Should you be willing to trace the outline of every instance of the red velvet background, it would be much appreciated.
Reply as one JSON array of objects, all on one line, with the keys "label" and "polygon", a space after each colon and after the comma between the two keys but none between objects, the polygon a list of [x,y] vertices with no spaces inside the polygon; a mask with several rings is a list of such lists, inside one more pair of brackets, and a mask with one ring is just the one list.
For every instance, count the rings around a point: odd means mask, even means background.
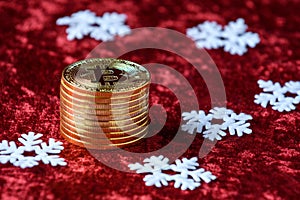
[{"label": "red velvet background", "polygon": [[[300,195],[300,111],[300,106],[294,111],[287,113],[280,113],[269,108],[265,109],[253,103],[254,95],[260,92],[256,82],[259,79],[278,81],[282,83],[291,80],[299,81],[300,73],[300,41],[299,17],[300,1],[296,0],[234,0],[174,1],[170,0],[160,1],[147,0],[141,1],[108,1],[104,2],[55,0],[17,1],[0,1],[0,67],[1,101],[0,140],[17,140],[21,133],[31,131],[43,133],[45,139],[52,137],[64,142],[65,149],[61,155],[68,161],[68,167],[53,167],[42,164],[31,169],[20,169],[9,164],[0,166],[0,199],[7,199],[297,199]],[[64,27],[55,25],[56,19],[84,9],[90,9],[100,15],[107,11],[114,11],[127,14],[127,23],[132,28],[154,26],[170,28],[185,33],[185,29],[207,20],[213,20],[223,25],[240,17],[244,18],[250,30],[260,35],[261,43],[243,56],[234,56],[220,49],[208,51],[220,70],[226,89],[228,107],[238,112],[250,113],[254,118],[251,123],[253,134],[240,137],[224,137],[206,157],[200,160],[201,166],[215,174],[218,178],[210,184],[203,184],[193,191],[181,191],[170,186],[159,189],[145,186],[142,175],[117,171],[102,164],[90,155],[88,151],[68,143],[59,135],[59,88],[61,73],[64,67],[73,62],[83,59],[99,42],[87,37],[82,40],[67,41]],[[162,103],[171,117],[162,131],[156,136],[154,141],[146,140],[132,151],[148,151],[168,142],[176,132],[180,118],[174,98],[167,89],[155,86],[151,87],[151,104]],[[209,110],[210,103],[200,77],[191,77],[190,69],[185,62],[174,55],[156,55],[154,60],[149,56],[144,56],[147,61],[163,62],[176,68],[188,77],[200,101],[200,109]],[[198,135],[187,152],[183,155],[188,157],[197,156],[203,137]],[[143,58],[130,53],[126,58],[141,63]],[[160,112],[156,110],[153,114],[159,116]]]}]

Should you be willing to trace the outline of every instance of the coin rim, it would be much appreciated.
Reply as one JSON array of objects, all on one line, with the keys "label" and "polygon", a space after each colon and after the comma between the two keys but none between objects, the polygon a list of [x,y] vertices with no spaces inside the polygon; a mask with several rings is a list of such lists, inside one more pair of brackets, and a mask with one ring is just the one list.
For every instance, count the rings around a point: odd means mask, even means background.
[{"label": "coin rim", "polygon": [[[145,122],[150,123],[150,119],[149,116],[147,116],[142,119],[134,123],[124,126],[114,126],[100,127],[100,128],[104,130],[104,129],[107,130],[112,129],[109,131],[113,132],[117,132],[119,131],[114,131],[120,129],[124,130],[129,129],[129,130],[133,128],[130,127],[139,126]],[[75,125],[73,121],[65,116],[61,115],[60,118],[61,119],[65,121],[73,126],[81,128],[82,127],[87,127],[91,129],[95,129],[99,128],[99,126],[92,126],[84,124],[79,124]]]},{"label": "coin rim", "polygon": [[[96,115],[96,117],[111,118],[111,120],[115,119],[117,120],[124,119],[124,116],[130,117],[134,117],[139,115],[139,114],[147,111],[148,113],[149,111],[148,105],[147,107],[146,107],[135,110],[134,111],[125,113],[125,112],[121,114],[115,114],[113,111],[112,114],[106,115],[98,115],[96,110],[89,110],[92,112],[83,112],[76,110],[73,109],[66,105],[67,104],[61,103],[60,105],[62,109],[68,110],[67,111],[67,112],[76,114],[80,115],[81,114],[86,117],[88,117],[85,119],[94,119]],[[95,112],[97,113],[92,113]]]},{"label": "coin rim", "polygon": [[[124,106],[132,104],[136,102],[139,102],[144,100],[149,99],[149,93],[146,93],[142,96],[136,99],[129,101],[127,101],[123,103],[117,103],[113,104],[109,103],[102,103],[94,101],[97,99],[93,99],[87,100],[88,99],[82,99],[72,96],[68,94],[63,90],[60,90],[60,96],[62,96],[70,101],[72,101],[73,104],[79,104],[83,103],[101,105],[108,105],[115,106],[120,105]],[[84,96],[82,97],[84,98]]]},{"label": "coin rim", "polygon": [[77,132],[74,131],[67,127],[62,123],[59,125],[61,126],[67,131],[69,131],[70,135],[75,138],[76,137],[81,138],[88,141],[89,140],[102,141],[106,141],[108,140],[116,142],[124,140],[129,140],[134,139],[139,137],[143,132],[148,131],[148,127],[146,126],[142,128],[142,129],[131,135],[127,135],[123,137],[112,137],[106,136],[109,134],[103,133],[94,134],[97,136],[90,136],[90,137],[87,135],[81,135]]},{"label": "coin rim", "polygon": [[[143,128],[143,127],[147,127],[149,123],[149,120],[146,121],[142,124],[135,127],[131,129],[118,131],[103,131],[101,134],[100,129],[98,133],[96,130],[90,130],[82,128],[77,127],[72,124],[68,123],[66,120],[62,119],[61,120],[62,122],[68,126],[70,128],[66,127],[71,130],[71,128],[73,132],[77,132],[78,136],[80,136],[81,134],[76,131],[76,129],[80,129],[79,130],[87,133],[82,135],[83,136],[87,135],[85,134],[90,134],[92,138],[92,135],[96,135],[103,134],[111,136],[113,136],[108,138],[117,138],[117,136],[128,135],[133,135],[129,132],[133,132]],[[103,130],[102,128],[101,130]]]},{"label": "coin rim", "polygon": [[[120,121],[108,121],[102,122],[104,121],[97,122],[99,121],[93,121],[92,124],[93,122],[92,126],[91,124],[78,123],[80,122],[76,121],[76,124],[84,125],[85,126],[98,127],[100,126],[101,128],[104,127],[102,128],[114,127],[118,126],[119,127],[126,127],[128,125],[133,124],[133,123],[129,123],[124,126],[125,125],[119,126],[114,122],[122,122]],[[147,113],[146,115],[140,118],[136,118],[139,120],[137,121],[133,121],[134,123],[135,125],[137,122],[141,122],[143,120],[149,119],[149,115]],[[70,121],[74,122],[74,118],[73,120],[72,115],[71,117],[67,116],[68,114],[67,112],[66,114],[61,112],[60,116],[66,118]],[[89,122],[89,121],[91,122],[90,120],[86,120],[83,122]],[[103,123],[106,124],[108,124],[108,126],[104,126]],[[100,125],[101,123],[103,125]],[[96,124],[97,124],[99,125],[95,125]]]},{"label": "coin rim", "polygon": [[[72,116],[73,114],[68,112],[65,110],[62,109],[60,110],[61,114],[65,114],[69,116],[75,120],[82,120],[94,122],[119,122],[130,121],[141,118],[141,117],[148,116],[149,114],[149,110],[148,110],[144,112],[139,115],[129,118],[131,119],[125,120],[106,120],[104,121],[97,119],[98,120],[86,119],[84,117],[76,116]],[[65,113],[62,113],[63,112]]]},{"label": "coin rim", "polygon": [[[114,100],[120,100],[125,99],[129,97],[135,97],[145,93],[149,93],[149,88],[146,88],[143,90],[138,91],[137,93],[133,92],[132,95],[120,96],[116,95],[113,93],[112,92],[112,96],[107,97],[99,96],[94,95],[96,94],[90,95],[92,94],[87,94],[80,92],[69,87],[65,84],[63,80],[61,80],[61,88],[65,89],[65,93],[66,92],[70,95],[73,96],[73,93],[79,96],[90,97],[92,99],[97,99]],[[71,94],[68,93],[69,91]]]},{"label": "coin rim", "polygon": [[[100,146],[99,145],[88,142],[87,141],[79,140],[68,135],[63,132],[60,126],[60,133],[66,140],[75,145],[77,145],[83,147],[90,148],[94,149],[95,146],[97,150],[99,148],[94,145]],[[135,144],[139,141],[143,139],[148,133],[147,131],[143,136],[138,138],[135,140],[125,143],[121,143],[117,144],[111,143],[107,145],[101,145],[102,148],[99,149],[105,148],[103,149],[112,148],[123,147],[127,147],[127,145]],[[90,147],[87,147],[88,146]]]},{"label": "coin rim", "polygon": [[115,108],[110,107],[110,105],[100,104],[93,103],[89,104],[90,103],[80,104],[76,104],[73,102],[67,99],[62,95],[60,95],[60,101],[62,101],[66,102],[65,104],[69,106],[70,105],[74,105],[80,109],[91,109],[91,107],[86,107],[89,105],[93,106],[92,109],[95,110],[105,110],[107,111],[112,110],[116,111],[117,110],[124,110],[128,108],[139,107],[139,106],[144,107],[147,105],[148,106],[149,99],[147,99],[147,98],[143,100],[137,104],[133,105],[128,104],[128,106],[123,105],[120,107],[115,104],[112,106]]}]

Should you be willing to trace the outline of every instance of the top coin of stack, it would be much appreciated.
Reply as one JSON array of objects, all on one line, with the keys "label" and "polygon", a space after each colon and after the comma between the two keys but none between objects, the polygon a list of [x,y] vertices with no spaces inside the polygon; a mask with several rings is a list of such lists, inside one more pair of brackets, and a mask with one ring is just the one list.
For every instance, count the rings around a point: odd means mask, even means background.
[{"label": "top coin of stack", "polygon": [[94,58],[77,62],[70,65],[65,68],[62,74],[60,93],[60,132],[65,139],[72,143],[83,147],[95,149],[110,149],[118,147],[123,147],[135,144],[147,134],[149,121],[148,112],[148,103],[150,79],[150,73],[142,66],[132,62],[123,60],[108,58]]}]

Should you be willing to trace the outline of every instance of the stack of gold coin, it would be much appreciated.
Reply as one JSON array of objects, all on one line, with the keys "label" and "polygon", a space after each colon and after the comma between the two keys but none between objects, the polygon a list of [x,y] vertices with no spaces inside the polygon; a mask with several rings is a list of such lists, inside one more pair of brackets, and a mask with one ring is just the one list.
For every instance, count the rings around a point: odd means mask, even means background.
[{"label": "stack of gold coin", "polygon": [[148,111],[148,102],[150,79],[150,74],[143,66],[129,61],[109,58],[94,58],[77,62],[70,65],[65,68],[62,74],[60,93],[60,132],[65,139],[72,143],[83,147],[95,149],[110,149],[118,147],[125,147],[135,144],[139,141],[147,134],[149,121]]}]

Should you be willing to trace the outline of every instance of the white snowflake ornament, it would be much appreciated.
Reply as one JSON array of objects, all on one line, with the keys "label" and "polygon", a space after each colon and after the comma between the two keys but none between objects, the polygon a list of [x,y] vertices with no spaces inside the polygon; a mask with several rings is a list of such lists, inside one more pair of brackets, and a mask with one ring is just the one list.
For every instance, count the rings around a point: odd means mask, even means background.
[{"label": "white snowflake ornament", "polygon": [[[284,111],[288,112],[296,109],[296,105],[300,103],[300,81],[296,82],[297,81],[292,81],[286,82],[284,86],[281,86],[280,83],[276,82],[274,83],[271,81],[258,80],[258,84],[260,88],[262,88],[264,92],[255,95],[255,99],[254,101],[255,103],[260,105],[265,108],[269,105],[271,105],[273,110],[276,110],[280,112],[284,112]],[[294,97],[290,97],[286,95],[288,92],[295,95]]]},{"label": "white snowflake ornament", "polygon": [[212,115],[213,118],[218,119],[222,119],[227,116],[233,113],[233,110],[222,107],[215,107],[209,111]]},{"label": "white snowflake ornament", "polygon": [[221,126],[221,129],[225,130],[228,129],[231,136],[232,135],[236,135],[240,137],[241,136],[245,133],[247,134],[251,134],[252,132],[252,130],[248,128],[250,125],[250,123],[246,123],[247,120],[252,120],[252,117],[249,115],[242,113],[241,113],[238,115],[234,113],[233,112],[230,116],[226,116],[223,118],[224,122]]},{"label": "white snowflake ornament", "polygon": [[195,128],[196,130],[197,128],[197,132],[202,132],[203,128],[209,128],[211,124],[210,123],[211,120],[213,115],[211,114],[205,115],[205,112],[203,111],[199,111],[198,113],[195,111],[191,111],[191,113],[185,112],[182,115],[184,120],[188,120],[188,122],[187,124],[182,126],[182,128],[184,131],[188,131],[188,133],[193,134]]},{"label": "white snowflake ornament", "polygon": [[170,175],[160,172],[154,172],[151,174],[146,175],[143,179],[145,181],[145,185],[147,186],[151,186],[155,185],[157,187],[161,187],[162,185],[167,186],[168,186],[168,181],[170,181]]},{"label": "white snowflake ornament", "polygon": [[[18,147],[14,141],[9,142],[4,139],[0,144],[0,163],[5,164],[9,162],[15,166],[23,168],[30,168],[38,165],[40,160],[45,164],[49,164],[53,166],[66,166],[67,164],[64,159],[54,154],[58,154],[64,149],[61,142],[57,142],[52,138],[49,139],[49,143],[47,144],[38,138],[42,137],[41,133],[36,134],[33,132],[28,132],[28,134],[22,134],[20,139],[19,137],[18,141],[24,145]],[[27,152],[35,152],[36,156],[25,156],[24,153]]]},{"label": "white snowflake ornament", "polygon": [[80,11],[75,13],[70,16],[72,17],[67,17],[59,18],[56,23],[58,25],[66,25],[70,26],[66,30],[68,40],[81,39],[85,36],[89,35],[93,38],[97,40],[108,41],[113,40],[115,36],[125,36],[131,32],[129,26],[124,24],[126,20],[127,16],[124,14],[119,14],[115,12],[111,13],[105,12],[102,17],[98,17],[95,13],[88,10]]},{"label": "white snowflake ornament", "polygon": [[222,36],[224,39],[224,51],[234,54],[242,55],[247,52],[247,46],[254,48],[260,41],[258,34],[250,32],[246,32],[247,28],[248,28],[246,24],[245,23],[244,19],[240,18],[235,21],[229,22],[229,24],[228,25],[224,27],[224,32],[223,30]]},{"label": "white snowflake ornament", "polygon": [[233,55],[237,54],[238,55],[242,55],[247,52],[247,46],[254,48],[260,41],[259,37],[257,33],[247,32],[246,31],[248,27],[245,23],[244,19],[240,18],[235,21],[230,22],[223,28],[215,22],[211,22],[207,21],[194,27],[187,29],[187,36],[194,40],[196,45],[198,48],[215,49],[222,47],[224,47],[224,51],[228,52]]},{"label": "white snowflake ornament", "polygon": [[144,165],[138,164],[140,163],[130,164],[129,166],[130,170],[136,170],[138,174],[139,173],[149,173],[160,172],[163,170],[168,170],[169,168],[169,159],[161,155],[157,157],[156,156],[152,156],[149,158],[144,159]]},{"label": "white snowflake ornament", "polygon": [[90,33],[91,38],[94,38],[95,40],[110,41],[114,39],[114,36],[101,28],[94,28]]},{"label": "white snowflake ornament", "polygon": [[[169,165],[169,159],[161,155],[159,156],[152,156],[144,160],[144,164],[137,163],[133,164],[129,164],[128,166],[130,170],[134,170],[138,173],[150,173],[144,177],[145,185],[148,186],[155,186],[157,187],[168,186],[168,182],[174,181],[174,188],[181,188],[181,190],[186,190],[188,189],[193,190],[201,185],[201,180],[207,183],[211,182],[211,181],[216,179],[216,176],[212,175],[212,172],[206,171],[202,168],[196,169],[199,165],[197,161],[199,160],[195,157],[190,159],[184,158],[182,160],[176,159],[175,164]],[[177,174],[169,174],[162,171],[164,170],[171,170]]]},{"label": "white snowflake ornament", "polygon": [[88,24],[79,24],[75,26],[71,26],[66,29],[67,37],[68,40],[81,39],[85,36],[86,36],[94,29]]},{"label": "white snowflake ornament", "polygon": [[92,31],[93,27],[93,25],[96,21],[96,15],[95,13],[90,11],[91,10],[87,10],[83,11],[80,11],[75,13],[70,16],[72,17],[67,17],[59,18],[56,22],[57,25],[67,25],[69,26],[66,30],[68,40],[81,39]]},{"label": "white snowflake ornament", "polygon": [[111,13],[103,13],[105,14],[101,17],[97,17],[96,22],[101,28],[101,29],[105,30],[112,35],[116,35],[123,36],[130,33],[130,28],[126,25],[124,24],[126,20],[127,16],[124,14],[119,14],[115,12]]},{"label": "white snowflake ornament", "polygon": [[89,24],[91,25],[95,23],[96,21],[96,15],[95,13],[90,11],[91,10],[83,10],[85,11],[80,11],[72,14],[71,17],[65,16],[67,17],[60,18],[56,21],[57,25],[71,25],[69,26],[80,24]]},{"label": "white snowflake ornament", "polygon": [[296,94],[300,95],[299,92],[300,94],[300,81],[290,81],[286,83],[285,86],[288,92],[293,93],[291,94]]},{"label": "white snowflake ornament", "polygon": [[[250,123],[246,123],[246,121],[251,120],[252,116],[243,113],[237,114],[232,110],[226,108],[220,107],[215,107],[208,112],[211,112],[207,115],[204,114],[204,111],[199,111],[198,115],[196,111],[191,111],[190,113],[186,112],[182,112],[183,120],[188,121],[181,126],[183,131],[188,131],[188,133],[192,134],[196,131],[198,133],[202,133],[204,138],[206,138],[212,141],[217,140],[221,140],[226,134],[225,130],[228,130],[230,135],[236,135],[240,137],[246,134],[251,134],[253,130],[249,129]],[[222,124],[217,124],[213,122],[213,119],[222,120]]]},{"label": "white snowflake ornament", "polygon": [[178,172],[185,172],[189,170],[193,170],[200,165],[197,163],[197,159],[198,158],[194,157],[190,159],[184,158],[181,160],[177,159],[176,161],[175,159],[175,164],[172,164],[170,167],[173,171]]},{"label": "white snowflake ornament", "polygon": [[222,33],[222,27],[215,22],[213,22],[205,21],[204,23],[192,28],[187,29],[187,36],[194,40],[196,44],[197,47],[199,48],[216,49],[223,46],[223,40],[221,39]]},{"label": "white snowflake ornament", "polygon": [[[217,140],[221,140],[222,138],[222,137],[226,136],[226,131],[225,133],[222,129],[222,125],[216,124],[214,124],[209,128],[203,132],[203,137],[208,139],[212,141]],[[202,132],[197,132],[200,133]]]},{"label": "white snowflake ornament", "polygon": [[174,188],[181,188],[179,189],[184,190],[188,189],[193,190],[201,185],[200,182],[196,182],[192,179],[185,177],[180,174],[176,174],[174,175],[169,177],[169,181],[174,181]]}]

